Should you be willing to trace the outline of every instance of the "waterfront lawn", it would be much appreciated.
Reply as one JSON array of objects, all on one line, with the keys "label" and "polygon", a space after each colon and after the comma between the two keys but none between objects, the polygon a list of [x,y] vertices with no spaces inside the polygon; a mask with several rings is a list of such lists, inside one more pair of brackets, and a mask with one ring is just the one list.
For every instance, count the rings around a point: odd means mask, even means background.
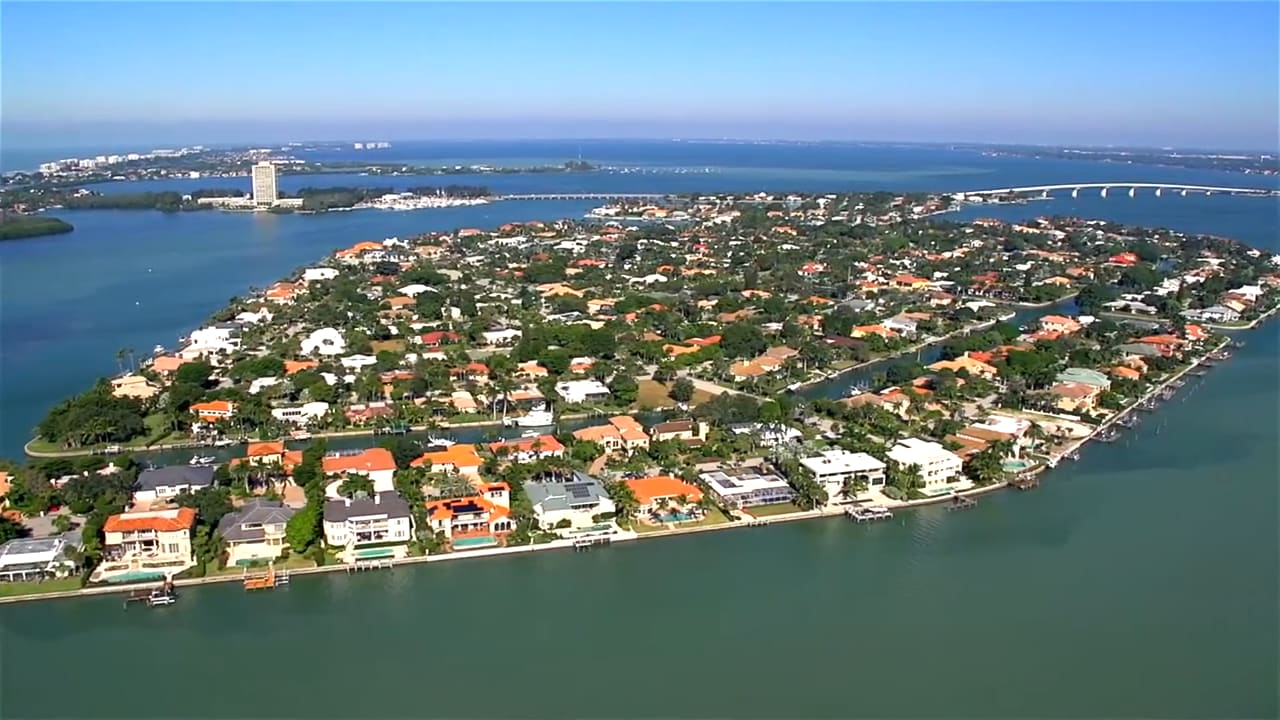
[{"label": "waterfront lawn", "polygon": [[34,595],[58,592],[79,590],[82,586],[79,577],[66,578],[41,581],[0,582],[0,597],[14,597],[28,595]]},{"label": "waterfront lawn", "polygon": [[[669,396],[670,384],[665,384],[650,379],[638,380],[638,388],[637,399],[632,405],[633,409],[653,409],[674,406],[678,403]],[[689,404],[695,406],[713,399],[711,394],[701,389],[695,389]]]},{"label": "waterfront lawn", "polygon": [[785,502],[744,508],[743,511],[756,518],[801,512],[801,508],[790,502]]},{"label": "waterfront lawn", "polygon": [[464,413],[451,416],[446,421],[451,424],[464,424],[482,422],[492,422],[494,418],[488,415],[473,413]]},{"label": "waterfront lawn", "polygon": [[676,523],[676,527],[680,528],[691,527],[699,527],[719,525],[731,522],[729,518],[717,507],[711,507],[703,518],[695,521]]}]

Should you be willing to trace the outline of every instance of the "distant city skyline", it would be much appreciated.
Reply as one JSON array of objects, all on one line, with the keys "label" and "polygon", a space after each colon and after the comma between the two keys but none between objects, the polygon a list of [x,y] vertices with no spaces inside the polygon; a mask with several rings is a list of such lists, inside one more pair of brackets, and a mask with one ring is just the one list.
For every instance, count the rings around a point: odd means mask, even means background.
[{"label": "distant city skyline", "polygon": [[13,149],[287,142],[300,140],[609,139],[711,138],[1163,147],[1275,151],[1280,143],[1280,4],[1274,3],[750,3],[388,4],[4,3],[0,29],[0,137]]}]

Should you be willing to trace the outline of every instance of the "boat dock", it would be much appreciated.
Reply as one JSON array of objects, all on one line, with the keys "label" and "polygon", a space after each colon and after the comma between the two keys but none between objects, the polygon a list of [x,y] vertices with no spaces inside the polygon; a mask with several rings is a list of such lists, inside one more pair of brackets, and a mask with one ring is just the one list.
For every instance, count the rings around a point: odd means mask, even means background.
[{"label": "boat dock", "polygon": [[390,569],[394,567],[394,562],[390,559],[378,559],[376,560],[358,560],[353,563],[347,564],[346,569],[348,573],[353,572],[358,572],[367,570]]},{"label": "boat dock", "polygon": [[287,571],[276,572],[273,564],[268,567],[266,574],[251,576],[247,574],[247,569],[243,582],[244,589],[248,591],[264,589],[272,589],[279,586],[289,584],[289,575]]},{"label": "boat dock", "polygon": [[588,551],[598,546],[607,546],[611,544],[612,538],[608,536],[601,536],[599,537],[581,538],[573,542],[573,547],[576,552]]},{"label": "boat dock", "polygon": [[876,505],[868,505],[864,506],[851,506],[845,510],[845,515],[856,522],[867,522],[892,518],[893,514],[888,508]]},{"label": "boat dock", "polygon": [[971,509],[977,505],[977,501],[972,498],[953,494],[951,502],[946,505],[948,511]]},{"label": "boat dock", "polygon": [[134,590],[124,599],[123,608],[128,609],[131,604],[145,604],[148,608],[173,604],[177,598],[172,578],[166,578],[160,587],[149,590]]}]

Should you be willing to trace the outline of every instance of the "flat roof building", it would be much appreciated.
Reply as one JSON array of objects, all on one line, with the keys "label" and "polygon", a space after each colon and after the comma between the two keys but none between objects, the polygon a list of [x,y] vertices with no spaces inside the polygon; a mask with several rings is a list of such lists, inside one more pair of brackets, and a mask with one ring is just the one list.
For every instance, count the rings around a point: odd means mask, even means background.
[{"label": "flat roof building", "polygon": [[761,505],[789,502],[795,498],[796,492],[785,479],[774,473],[761,474],[754,469],[739,468],[726,471],[717,471],[700,474],[699,478],[707,484],[713,494],[724,504],[730,507],[745,508]]},{"label": "flat roof building", "polygon": [[800,464],[809,471],[817,482],[823,486],[826,491],[830,502],[851,502],[857,498],[843,493],[846,480],[860,480],[866,484],[868,491],[884,489],[886,474],[886,464],[867,453],[855,453],[838,448],[823,451],[816,456],[800,459]]},{"label": "flat roof building", "polygon": [[252,181],[253,201],[256,206],[271,206],[278,200],[277,181],[275,165],[269,161],[261,161],[252,166]]}]

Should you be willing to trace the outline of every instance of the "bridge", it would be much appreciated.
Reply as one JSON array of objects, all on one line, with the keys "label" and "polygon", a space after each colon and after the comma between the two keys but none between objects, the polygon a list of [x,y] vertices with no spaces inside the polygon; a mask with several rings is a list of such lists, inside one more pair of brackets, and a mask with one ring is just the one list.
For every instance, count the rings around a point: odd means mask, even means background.
[{"label": "bridge", "polygon": [[1099,189],[1101,197],[1106,198],[1110,190],[1128,190],[1128,197],[1135,197],[1139,189],[1153,189],[1155,196],[1159,197],[1166,191],[1175,192],[1185,196],[1191,193],[1209,195],[1220,194],[1267,197],[1272,196],[1280,196],[1280,190],[1270,189],[1159,183],[1131,182],[1112,182],[1100,183],[1096,182],[1015,187],[952,193],[955,198],[963,199],[970,197],[1013,195],[1040,193],[1047,198],[1051,192],[1070,190],[1073,198],[1078,197],[1082,190]]},{"label": "bridge", "polygon": [[494,200],[656,200],[671,197],[671,194],[653,193],[536,193],[532,194],[512,194],[496,196]]}]

